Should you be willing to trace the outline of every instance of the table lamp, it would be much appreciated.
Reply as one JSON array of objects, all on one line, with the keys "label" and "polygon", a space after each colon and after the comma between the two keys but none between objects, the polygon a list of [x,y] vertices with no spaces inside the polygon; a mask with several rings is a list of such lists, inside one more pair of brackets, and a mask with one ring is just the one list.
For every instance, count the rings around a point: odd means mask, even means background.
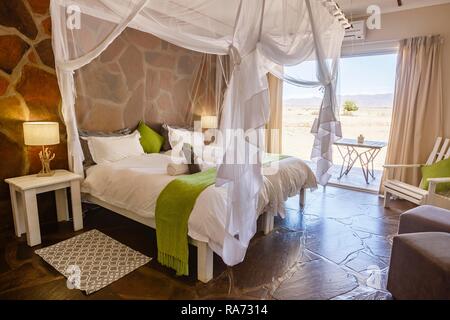
[{"label": "table lamp", "polygon": [[[201,128],[204,129],[208,130],[209,129],[217,129],[218,127],[218,120],[217,116],[202,116],[201,119]],[[209,144],[214,142],[215,140],[215,138],[212,134],[209,141],[205,141],[205,144]]]},{"label": "table lamp", "polygon": [[38,177],[51,176],[55,173],[50,169],[50,162],[55,158],[55,154],[46,146],[51,145],[55,145],[60,143],[59,128],[59,123],[55,122],[24,122],[23,125],[24,141],[25,145],[30,146],[41,146],[42,149],[39,153],[39,157],[42,165],[42,169],[37,175]]},{"label": "table lamp", "polygon": [[201,119],[201,125],[202,129],[216,129],[218,126],[218,121],[217,116],[202,116]]}]

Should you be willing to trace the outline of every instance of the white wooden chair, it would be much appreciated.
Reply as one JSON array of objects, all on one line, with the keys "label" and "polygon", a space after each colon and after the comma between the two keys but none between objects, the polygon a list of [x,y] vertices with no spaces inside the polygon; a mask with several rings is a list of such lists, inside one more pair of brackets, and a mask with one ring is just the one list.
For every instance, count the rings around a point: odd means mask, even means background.
[{"label": "white wooden chair", "polygon": [[427,200],[427,204],[443,208],[450,210],[450,191],[445,194],[436,193],[436,188],[438,184],[443,183],[450,183],[450,177],[446,177],[448,178],[434,178],[428,179],[429,185],[429,192]]},{"label": "white wooden chair", "polygon": [[[442,207],[446,207],[447,203],[450,207],[450,198],[436,194],[435,190],[437,184],[442,183],[450,182],[450,177],[446,177],[431,179],[427,179],[430,183],[429,187],[429,191],[423,189],[417,186],[412,185],[396,180],[390,179],[391,174],[395,169],[404,168],[416,169],[420,168],[423,164],[401,165],[384,165],[384,167],[387,171],[387,178],[384,183],[385,193],[384,206],[389,208],[389,203],[392,196],[407,200],[418,205],[430,204]],[[429,165],[450,157],[450,139],[445,139],[438,137],[433,149],[425,165]]]}]

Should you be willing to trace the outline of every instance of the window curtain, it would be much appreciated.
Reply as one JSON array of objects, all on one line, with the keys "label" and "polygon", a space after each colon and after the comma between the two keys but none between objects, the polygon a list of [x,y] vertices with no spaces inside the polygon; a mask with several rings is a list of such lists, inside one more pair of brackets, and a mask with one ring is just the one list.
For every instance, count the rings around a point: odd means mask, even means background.
[{"label": "window curtain", "polygon": [[269,73],[268,76],[269,95],[270,115],[269,120],[266,126],[266,152],[271,153],[282,154],[282,133],[283,99],[283,81]]},{"label": "window curtain", "polygon": [[[442,55],[442,41],[440,36],[428,36],[401,40],[398,58],[393,113],[386,162],[388,164],[420,164],[425,163],[433,147],[437,137],[442,135],[444,130],[443,113]],[[398,169],[390,179],[396,179],[414,185],[419,185],[421,178],[420,170],[414,169]],[[383,180],[387,178],[385,173]],[[382,186],[380,191],[384,192]]]}]

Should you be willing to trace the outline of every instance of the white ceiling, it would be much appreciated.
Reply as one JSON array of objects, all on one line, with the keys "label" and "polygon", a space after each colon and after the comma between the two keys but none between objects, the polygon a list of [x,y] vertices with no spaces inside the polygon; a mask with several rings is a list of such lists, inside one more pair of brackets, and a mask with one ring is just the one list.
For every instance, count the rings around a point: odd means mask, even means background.
[{"label": "white ceiling", "polygon": [[366,11],[369,5],[376,5],[380,6],[382,13],[392,12],[417,8],[430,6],[447,3],[450,3],[450,0],[402,0],[403,4],[400,8],[397,4],[397,0],[335,0],[343,10],[349,19],[351,15],[356,16],[366,15]]}]

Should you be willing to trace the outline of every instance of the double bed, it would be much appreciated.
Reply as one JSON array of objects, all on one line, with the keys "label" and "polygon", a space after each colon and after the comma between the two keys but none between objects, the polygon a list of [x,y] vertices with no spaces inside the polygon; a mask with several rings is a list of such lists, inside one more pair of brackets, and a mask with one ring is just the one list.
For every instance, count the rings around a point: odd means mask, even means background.
[{"label": "double bed", "polygon": [[[103,207],[155,229],[155,208],[158,197],[161,192],[176,176],[167,175],[167,166],[173,159],[170,155],[159,153],[154,153],[130,157],[111,163],[93,165],[86,170],[86,177],[82,185],[83,198],[87,201]],[[221,257],[225,231],[227,200],[227,190],[225,186],[219,187],[212,185],[203,190],[197,199],[188,221],[188,232],[189,242],[198,248],[198,279],[203,282],[207,282],[213,278],[213,251]],[[273,229],[273,220],[275,215],[284,215],[284,201],[289,197],[300,194],[301,206],[304,202],[304,190],[317,188],[316,180],[313,172],[302,160],[292,157],[286,157],[263,167],[264,185],[261,189],[258,204],[258,213],[263,216],[262,221],[263,228],[265,235]]]}]

